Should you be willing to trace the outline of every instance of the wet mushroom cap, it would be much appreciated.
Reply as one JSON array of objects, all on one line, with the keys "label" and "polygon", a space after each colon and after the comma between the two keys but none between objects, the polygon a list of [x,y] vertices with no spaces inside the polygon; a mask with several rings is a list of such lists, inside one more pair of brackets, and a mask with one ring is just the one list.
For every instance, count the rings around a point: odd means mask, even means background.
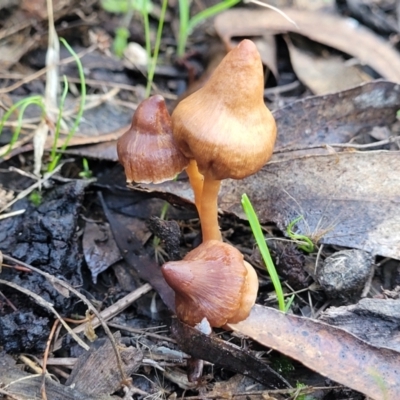
[{"label": "wet mushroom cap", "polygon": [[138,107],[133,117],[131,127],[119,139],[117,145],[117,151],[120,162],[124,167],[128,183],[134,182],[147,183],[159,183],[172,179],[188,165],[189,161],[180,151],[177,147],[172,134],[171,119],[162,96],[156,95],[143,101]]},{"label": "wet mushroom cap", "polygon": [[175,292],[176,312],[179,319],[192,326],[200,322],[206,317],[212,327],[222,327],[234,317],[243,319],[247,317],[254,302],[258,287],[258,279],[256,283],[252,280],[252,284],[256,284],[255,293],[254,288],[250,290],[253,294],[254,299],[250,307],[243,312],[239,312],[240,307],[245,303],[247,307],[250,303],[244,292],[249,290],[247,282],[248,269],[244,263],[243,256],[239,251],[230,245],[217,240],[209,240],[187,254],[183,260],[179,261],[169,262],[163,265],[162,270],[165,279]]},{"label": "wet mushroom cap", "polygon": [[228,53],[203,87],[180,102],[172,114],[173,135],[179,148],[187,158],[194,158],[197,162],[200,173],[207,175],[216,180],[220,180],[228,178],[241,179],[258,171],[271,157],[276,137],[276,126],[274,118],[264,103],[264,84],[263,71],[261,59],[254,43],[249,40],[243,40],[239,45]]}]

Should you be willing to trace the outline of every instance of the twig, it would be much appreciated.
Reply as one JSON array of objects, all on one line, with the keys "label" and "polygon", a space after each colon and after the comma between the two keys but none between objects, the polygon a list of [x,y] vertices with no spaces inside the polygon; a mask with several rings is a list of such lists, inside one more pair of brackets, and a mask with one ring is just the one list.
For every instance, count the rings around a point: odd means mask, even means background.
[{"label": "twig", "polygon": [[4,214],[0,215],[0,220],[1,220],[12,217],[22,214],[26,211],[25,209],[22,209],[18,210]]},{"label": "twig", "polygon": [[128,332],[135,333],[161,340],[168,341],[172,343],[177,343],[175,340],[168,337],[149,332],[145,331],[141,329],[132,328],[127,326],[121,325],[120,324],[108,323],[109,326],[114,328]]},{"label": "twig", "polygon": [[[153,289],[149,284],[144,284],[144,285],[120,299],[109,307],[96,315],[97,318],[93,318],[90,322],[83,323],[72,330],[76,333],[80,333],[85,331],[90,323],[90,327],[94,329],[100,325],[102,320],[107,326],[106,321],[113,318],[129,306],[140,297],[144,294]],[[54,351],[58,350],[61,346],[61,340],[58,340],[55,344],[53,349]]]},{"label": "twig", "polygon": [[47,396],[45,390],[45,381],[47,370],[47,361],[50,349],[51,343],[55,333],[57,327],[59,323],[59,320],[56,320],[53,324],[52,328],[49,335],[46,345],[46,347],[43,358],[42,366],[43,370],[42,374],[43,374],[41,389],[41,393],[44,400],[47,400]]},{"label": "twig", "polygon": [[332,147],[342,148],[365,149],[377,147],[391,143],[395,142],[400,141],[400,136],[397,136],[386,139],[372,143],[366,144],[355,144],[347,143],[325,144],[316,145],[305,147],[299,147],[285,148],[274,151],[274,154],[278,154],[296,151],[305,151],[313,149]]}]

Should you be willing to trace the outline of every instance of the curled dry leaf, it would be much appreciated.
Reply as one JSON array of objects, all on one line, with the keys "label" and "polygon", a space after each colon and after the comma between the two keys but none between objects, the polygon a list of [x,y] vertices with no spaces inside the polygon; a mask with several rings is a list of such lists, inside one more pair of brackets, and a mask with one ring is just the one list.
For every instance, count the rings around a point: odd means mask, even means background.
[{"label": "curled dry leaf", "polygon": [[359,66],[349,63],[341,56],[329,54],[330,55],[322,55],[314,54],[307,49],[293,44],[287,37],[286,41],[288,48],[292,66],[299,80],[315,94],[319,95],[336,92],[354,87],[368,81],[373,80],[370,76],[363,72]]},{"label": "curled dry leaf", "polygon": [[297,26],[290,22],[281,15],[271,10],[248,9],[234,8],[218,15],[215,20],[215,27],[217,32],[229,47],[232,37],[244,37],[264,35],[268,32],[281,33],[292,32],[297,33],[346,53],[356,58],[362,63],[370,66],[383,77],[396,82],[400,82],[400,55],[385,41],[368,29],[361,26],[354,20],[322,13],[290,9],[281,9],[289,18],[296,22]]}]

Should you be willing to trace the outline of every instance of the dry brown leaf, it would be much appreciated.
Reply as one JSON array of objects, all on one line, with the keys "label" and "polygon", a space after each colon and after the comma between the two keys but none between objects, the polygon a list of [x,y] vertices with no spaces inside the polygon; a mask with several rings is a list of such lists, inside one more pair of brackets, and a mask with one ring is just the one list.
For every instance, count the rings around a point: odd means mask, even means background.
[{"label": "dry brown leaf", "polygon": [[301,317],[285,314],[271,308],[255,305],[250,315],[246,320],[239,323],[229,325],[233,330],[247,336],[268,347],[272,348],[297,360],[310,368],[331,379],[358,391],[376,400],[400,399],[400,392],[398,366],[399,354],[393,350],[371,346],[347,332],[320,322]]},{"label": "dry brown leaf", "polygon": [[293,32],[297,33],[346,53],[358,59],[362,63],[370,66],[383,77],[394,82],[400,82],[400,57],[397,51],[388,43],[368,29],[360,25],[355,20],[322,13],[289,9],[281,9],[289,18],[296,22],[297,27],[282,16],[271,10],[249,9],[234,8],[218,15],[215,20],[215,28],[228,47],[232,37],[260,36],[268,33],[280,33]]},{"label": "dry brown leaf", "polygon": [[261,59],[264,65],[266,65],[272,73],[277,80],[279,76],[278,65],[277,67],[276,45],[275,38],[271,35],[266,33],[262,38],[254,38],[254,42],[260,54]]},{"label": "dry brown leaf", "polygon": [[370,131],[376,127],[390,126],[396,119],[396,114],[400,106],[400,86],[391,82],[381,81],[374,81],[349,90],[330,95],[309,97],[295,102],[275,111],[274,116],[277,122],[278,134],[275,150],[280,152],[278,159],[293,157],[302,154],[309,154],[318,152],[326,155],[326,151],[321,149],[303,152],[282,152],[288,149],[292,149],[329,144],[347,143],[361,133]]},{"label": "dry brown leaf", "polygon": [[370,152],[340,153],[333,155],[304,157],[280,162],[270,163],[259,173],[241,181],[229,182],[222,186],[220,208],[245,218],[239,200],[238,193],[246,193],[250,196],[261,222],[274,221],[284,232],[291,221],[300,216],[305,218],[296,224],[295,228],[300,233],[322,243],[358,248],[379,255],[400,259],[400,215],[398,211],[400,199],[400,152],[393,152],[378,151]]},{"label": "dry brown leaf", "polygon": [[[300,157],[283,161],[271,162],[255,175],[239,181],[229,180],[223,181],[219,199],[220,209],[246,219],[240,203],[241,195],[247,193],[253,204],[261,223],[275,222],[283,232],[296,217],[303,216],[294,229],[300,234],[306,235],[316,242],[358,248],[379,255],[400,259],[400,215],[398,211],[400,195],[400,152],[378,151],[376,152],[358,152]],[[192,194],[188,184],[181,182],[166,182],[159,185],[140,185],[145,189],[166,198],[177,197],[179,203],[192,202]]]},{"label": "dry brown leaf", "polygon": [[355,65],[347,63],[341,56],[330,55],[328,56],[318,56],[292,44],[290,40],[287,41],[292,66],[299,80],[315,94],[319,95],[341,91],[357,86],[372,79],[359,68]]}]

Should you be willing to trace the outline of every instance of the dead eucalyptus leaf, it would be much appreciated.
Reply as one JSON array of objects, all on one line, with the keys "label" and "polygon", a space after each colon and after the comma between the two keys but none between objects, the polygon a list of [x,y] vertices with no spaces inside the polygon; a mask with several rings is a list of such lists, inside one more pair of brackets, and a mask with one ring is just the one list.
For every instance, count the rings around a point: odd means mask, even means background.
[{"label": "dead eucalyptus leaf", "polygon": [[389,349],[372,346],[345,331],[311,319],[285,314],[271,308],[255,305],[250,315],[246,320],[236,324],[229,324],[230,328],[286,355],[299,361],[308,367],[327,377],[362,393],[376,400],[400,399],[400,391],[398,371],[398,363],[399,353]]},{"label": "dead eucalyptus leaf", "polygon": [[302,215],[303,219],[296,224],[296,231],[322,243],[358,248],[379,255],[400,259],[400,215],[398,211],[400,199],[400,152],[377,151],[369,152],[339,153],[335,155],[312,156],[268,164],[261,172],[241,181],[237,181],[234,188],[231,182],[222,186],[220,206],[225,210],[244,217],[238,198],[238,193],[248,193],[256,209],[261,222],[274,221],[284,231],[292,220]]},{"label": "dead eucalyptus leaf", "polygon": [[280,10],[291,19],[296,22],[297,26],[291,23],[281,15],[270,10],[236,8],[225,11],[215,17],[215,29],[227,46],[231,45],[231,37],[261,36],[268,32],[279,33],[294,32],[346,53],[356,58],[363,64],[369,65],[384,78],[396,82],[400,82],[400,55],[390,44],[368,29],[362,26],[356,20],[325,14],[326,13],[297,10],[288,8]]},{"label": "dead eucalyptus leaf", "polygon": [[[251,200],[261,223],[275,222],[281,230],[285,231],[290,222],[300,216],[304,217],[293,227],[297,232],[307,236],[316,242],[362,249],[376,255],[400,259],[400,213],[398,212],[400,199],[400,153],[392,151],[348,152],[326,155],[307,156],[283,161],[271,162],[256,174],[242,180],[223,180],[219,198],[219,206],[222,211],[234,214],[241,218],[246,219],[240,203],[241,195],[246,192]],[[145,189],[175,202],[193,202],[190,187],[182,182],[166,182],[159,185],[140,185]]]},{"label": "dead eucalyptus leaf", "polygon": [[290,40],[286,40],[288,47],[293,68],[299,80],[315,94],[319,95],[336,92],[354,87],[372,79],[358,67],[345,61],[343,57],[335,55],[321,56],[312,53],[294,45]]},{"label": "dead eucalyptus leaf", "polygon": [[326,150],[318,150],[298,152],[293,151],[282,153],[285,149],[293,149],[326,144],[347,143],[361,132],[368,132],[378,126],[390,126],[396,119],[396,114],[400,106],[400,86],[389,81],[377,80],[357,87],[333,94],[321,96],[314,96],[297,101],[273,112],[278,128],[278,134],[275,150],[280,152],[279,159],[293,157],[303,154],[321,153],[326,154]]}]

